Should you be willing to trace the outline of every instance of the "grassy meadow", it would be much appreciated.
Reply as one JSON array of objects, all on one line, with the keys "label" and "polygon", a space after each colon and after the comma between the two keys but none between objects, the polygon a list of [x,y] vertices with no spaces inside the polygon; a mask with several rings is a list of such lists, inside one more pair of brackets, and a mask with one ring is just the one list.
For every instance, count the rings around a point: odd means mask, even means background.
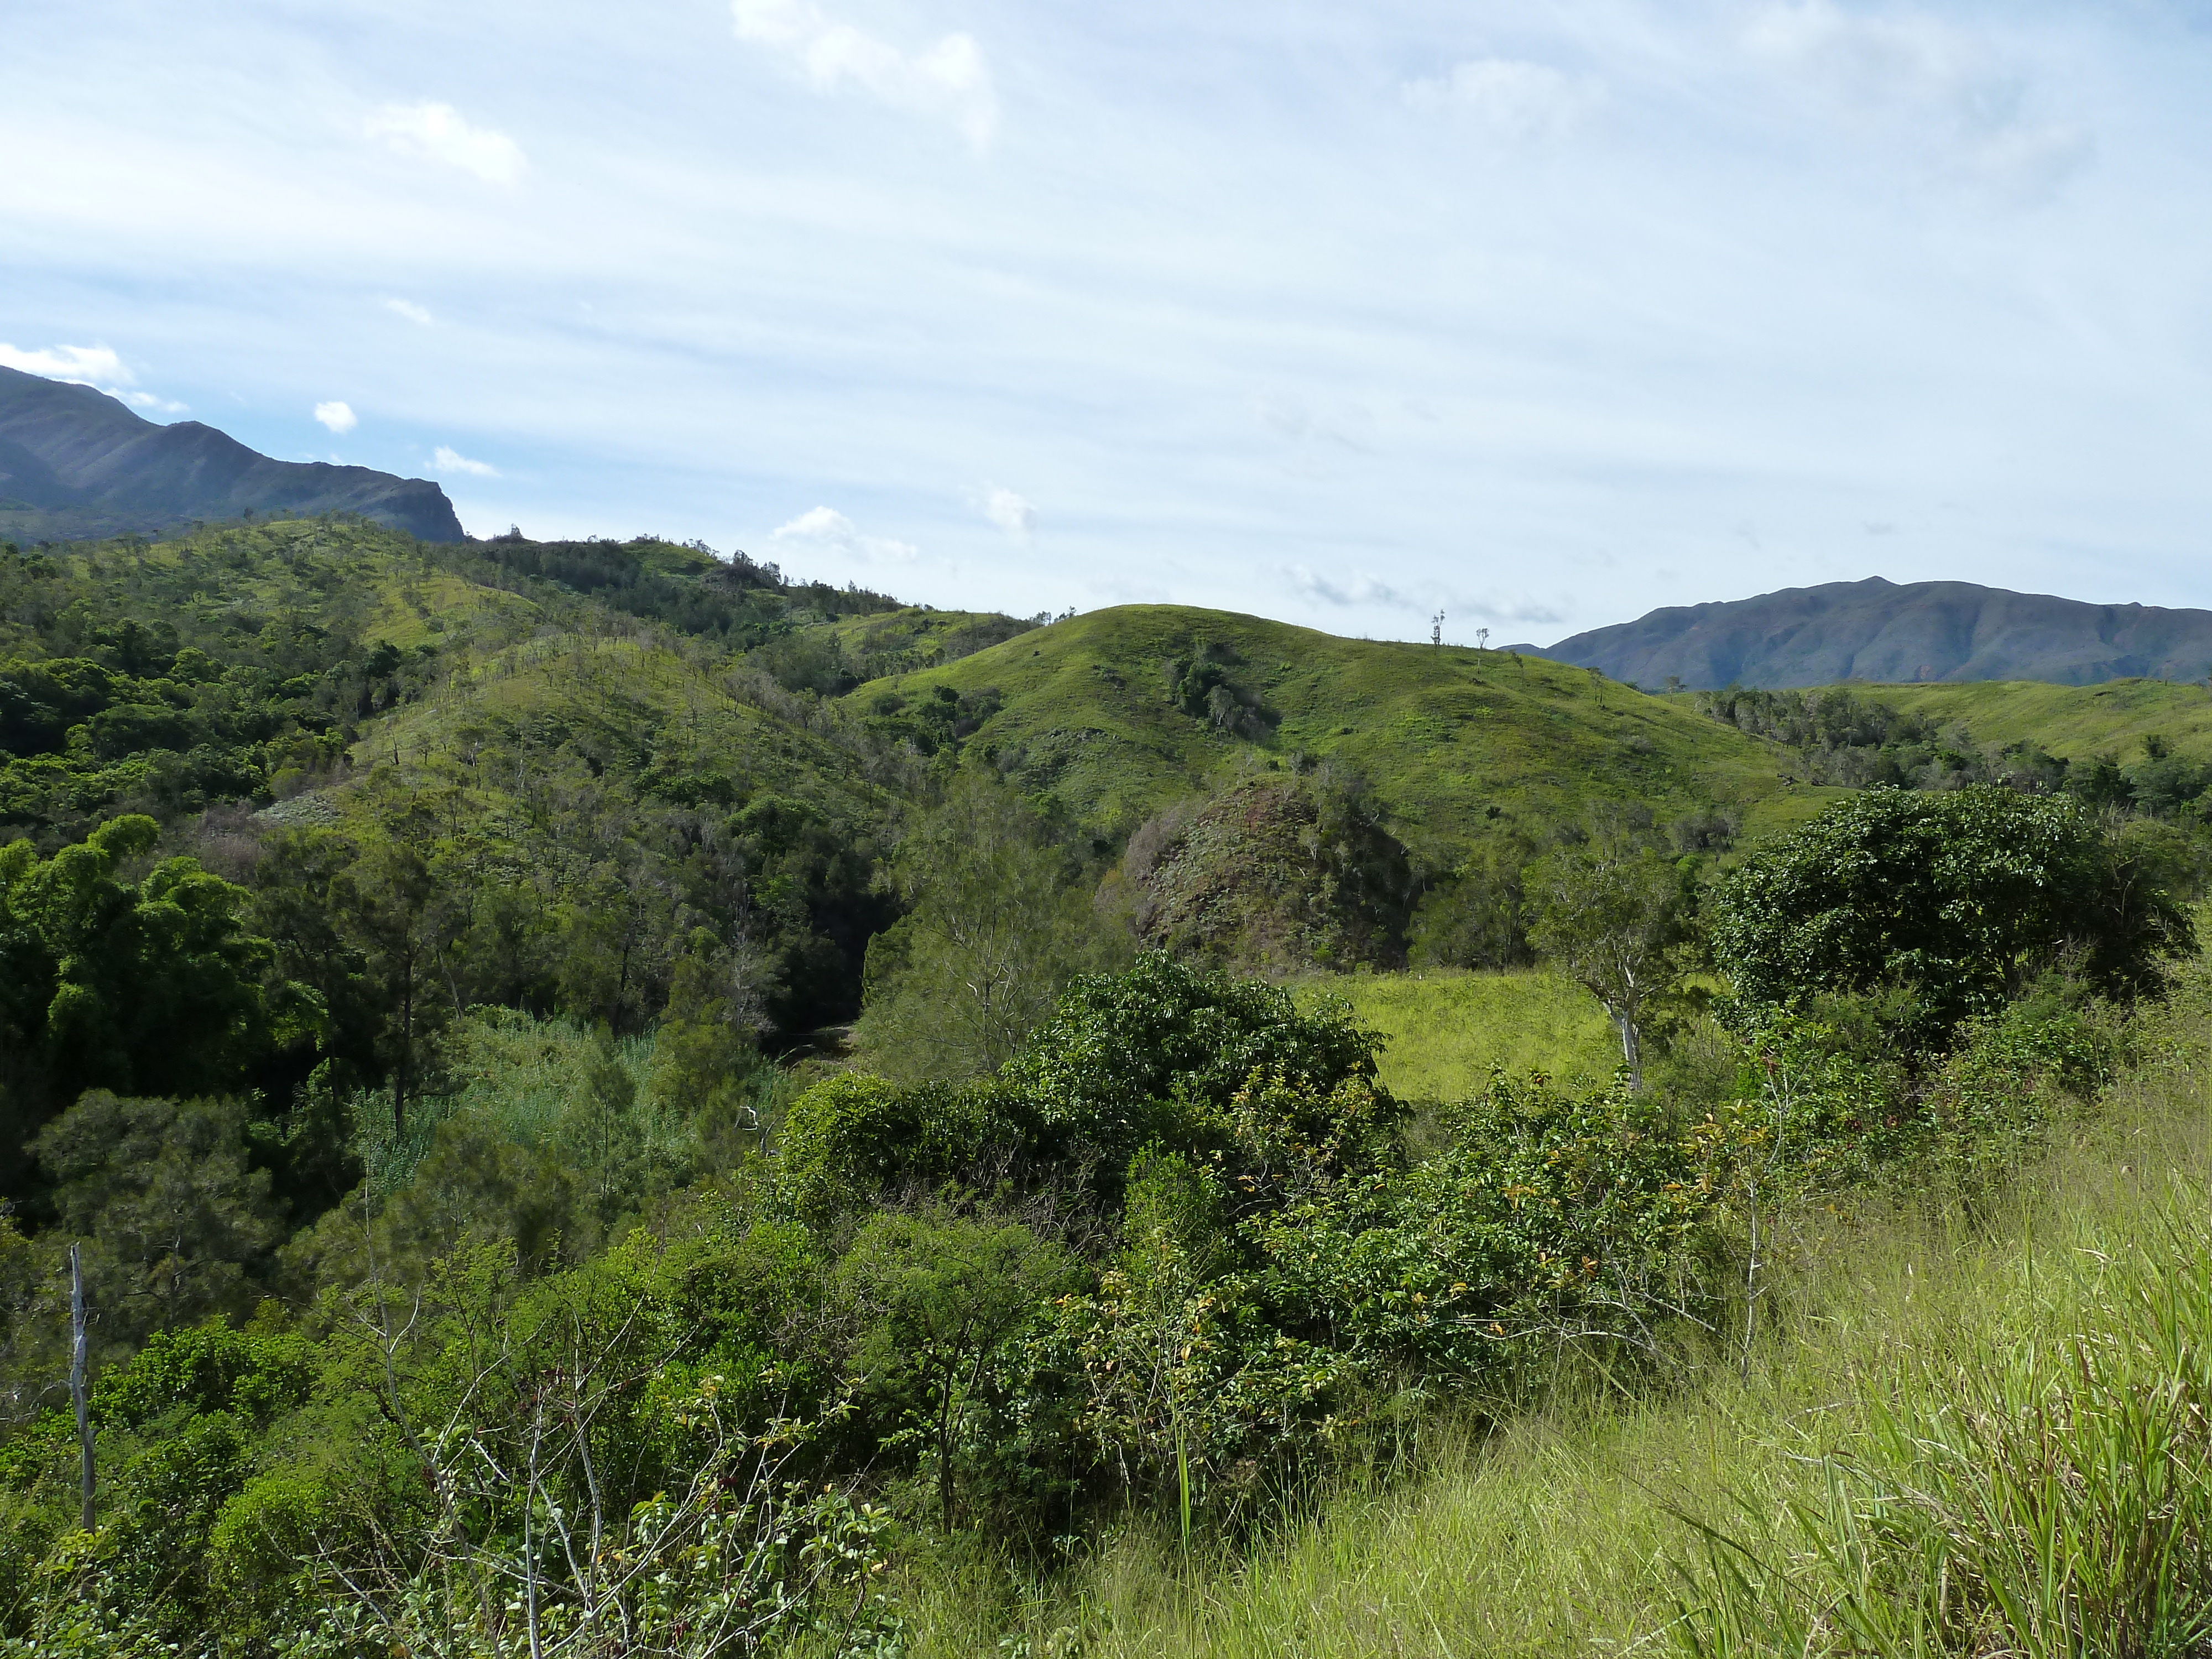
[{"label": "grassy meadow", "polygon": [[1986,682],[1948,684],[1852,686],[1855,694],[1943,722],[1963,724],[1978,743],[2003,746],[2031,738],[2055,756],[2074,761],[2108,751],[2124,761],[2139,758],[2143,738],[2154,734],[2168,738],[2177,753],[2198,761],[2212,759],[2212,692],[2203,685],[2144,679],[2127,679],[2079,688],[2036,682]]},{"label": "grassy meadow", "polygon": [[1832,785],[1811,785],[1794,781],[1772,793],[1753,800],[1744,809],[1741,836],[1743,844],[1753,845],[1786,834],[1808,823],[1832,805],[1856,793],[1848,788]]},{"label": "grassy meadow", "polygon": [[1505,973],[1426,969],[1405,974],[1358,974],[1321,976],[1301,981],[1297,991],[1302,1006],[1328,994],[1348,1001],[1360,1021],[1387,1039],[1379,1060],[1380,1080],[1395,1094],[1408,1101],[1457,1099],[1481,1091],[1495,1068],[1517,1073],[1536,1069],[1559,1078],[1602,1081],[1621,1060],[1618,1039],[1601,1006],[1586,990],[1558,975],[1539,970]]},{"label": "grassy meadow", "polygon": [[[1439,1425],[1395,1469],[1353,1480],[1248,1553],[1182,1558],[1167,1535],[1134,1525],[1056,1577],[977,1557],[944,1558],[907,1571],[916,1659],[992,1651],[1112,1659],[1174,1653],[1211,1659],[1389,1659],[1510,1655],[1959,1653],[2088,1656],[2200,1652],[2212,1516],[2207,1422],[2212,1394],[2212,996],[2202,969],[2184,995],[2145,1022],[2136,1064],[2108,1091],[2102,1109],[1974,1219],[1911,1198],[1798,1218],[1784,1286],[1746,1357],[1735,1333],[1684,1369],[1674,1390],[1629,1400],[1594,1377],[1563,1378],[1551,1407],[1487,1431],[1472,1417]],[[2168,1586],[2168,1613],[2141,1586]]]}]

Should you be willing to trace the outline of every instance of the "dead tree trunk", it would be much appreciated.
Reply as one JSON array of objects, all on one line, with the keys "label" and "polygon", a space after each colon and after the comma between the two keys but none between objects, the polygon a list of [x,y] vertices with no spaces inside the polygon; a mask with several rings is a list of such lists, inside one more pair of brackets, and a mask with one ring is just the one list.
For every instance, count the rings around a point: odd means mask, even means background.
[{"label": "dead tree trunk", "polygon": [[80,1246],[73,1243],[70,1248],[71,1341],[70,1385],[80,1443],[81,1461],[81,1526],[88,1533],[95,1527],[95,1469],[94,1437],[88,1409],[87,1315]]}]

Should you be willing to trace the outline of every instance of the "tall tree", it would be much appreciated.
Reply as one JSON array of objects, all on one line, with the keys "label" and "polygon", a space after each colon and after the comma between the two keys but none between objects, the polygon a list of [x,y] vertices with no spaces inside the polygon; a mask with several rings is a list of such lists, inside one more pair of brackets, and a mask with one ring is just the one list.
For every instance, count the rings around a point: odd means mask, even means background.
[{"label": "tall tree", "polygon": [[1598,998],[1616,1026],[1632,1087],[1641,1089],[1642,1024],[1652,999],[1679,986],[1687,966],[1684,946],[1688,938],[1691,908],[1678,866],[1650,847],[1635,845],[1624,835],[1608,833],[1577,848],[1565,848],[1540,861],[1528,872],[1528,888],[1537,913],[1530,939],[1554,964]]},{"label": "tall tree", "polygon": [[873,1065],[904,1079],[967,1077],[994,1070],[1015,1052],[1031,1030],[1049,1015],[1062,988],[1079,972],[1106,967],[1127,946],[1097,918],[1074,861],[1049,839],[1037,813],[996,782],[965,772],[957,778],[941,806],[920,819],[898,847],[890,878],[912,910],[870,946],[868,994],[858,1034]]},{"label": "tall tree", "polygon": [[156,863],[135,882],[124,878],[128,866],[152,852],[161,832],[152,818],[132,815],[114,820],[42,862],[23,841],[0,850],[0,1085],[18,1142],[86,1088],[105,1087],[168,1095],[215,1094],[241,1087],[251,1067],[272,1049],[315,1029],[322,1017],[319,999],[278,975],[273,945],[247,931],[241,919],[248,894],[181,856]]},{"label": "tall tree", "polygon": [[153,1329],[176,1328],[217,1310],[243,1311],[252,1300],[247,1274],[282,1238],[281,1214],[270,1194],[270,1172],[250,1167],[243,1111],[235,1101],[121,1097],[95,1088],[46,1127],[33,1143],[36,1155],[57,1184],[54,1203],[70,1233],[88,1241],[86,1267],[106,1343],[129,1341]]}]

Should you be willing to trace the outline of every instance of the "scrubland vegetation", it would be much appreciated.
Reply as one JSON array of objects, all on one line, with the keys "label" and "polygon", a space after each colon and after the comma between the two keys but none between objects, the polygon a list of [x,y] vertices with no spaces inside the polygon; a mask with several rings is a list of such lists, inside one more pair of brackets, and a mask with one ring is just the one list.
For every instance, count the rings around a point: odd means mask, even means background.
[{"label": "scrubland vegetation", "polygon": [[2212,1336],[2212,1097],[2203,1074],[2212,1025],[2201,969],[2137,1036],[2139,1056],[2097,1107],[2030,1158],[1975,1215],[1887,1188],[1802,1218],[1776,1288],[1773,1323],[1748,1357],[1689,1369],[1666,1387],[1626,1395],[1601,1372],[1570,1368],[1546,1396],[1501,1421],[1472,1413],[1433,1419],[1413,1449],[1343,1475],[1255,1549],[1182,1554],[1162,1528],[1130,1528],[1063,1579],[1008,1574],[998,1561],[933,1560],[902,1585],[922,1654],[988,1651],[1006,1628],[1030,1653],[1374,1656],[1402,1654],[2192,1653],[2205,1639],[2212,1604],[2200,1576],[2207,1522],[2204,1352]]},{"label": "scrubland vegetation", "polygon": [[2159,730],[2124,763],[1984,741],[1852,694],[1652,697],[1534,658],[1341,641],[1242,618],[1146,607],[1058,621],[933,613],[660,541],[426,547],[322,520],[4,556],[0,577],[0,1652],[131,1656],[1686,1652],[2191,1654],[2212,1632],[2206,1559],[2207,1077],[2212,978],[2198,953],[2203,782]]}]

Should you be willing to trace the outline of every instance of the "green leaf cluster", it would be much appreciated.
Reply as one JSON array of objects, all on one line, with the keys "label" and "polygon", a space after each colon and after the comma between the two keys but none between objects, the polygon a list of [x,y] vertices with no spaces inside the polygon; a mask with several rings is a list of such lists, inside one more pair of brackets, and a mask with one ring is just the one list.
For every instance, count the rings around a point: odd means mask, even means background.
[{"label": "green leaf cluster", "polygon": [[152,819],[134,815],[111,820],[85,841],[41,860],[28,841],[0,846],[0,1103],[12,1141],[20,1145],[58,1107],[91,1087],[186,1097],[240,1090],[270,1052],[314,1038],[323,1012],[313,994],[278,975],[276,948],[247,927],[246,893],[182,856],[161,860],[131,880],[132,866],[150,854],[160,831]]}]

